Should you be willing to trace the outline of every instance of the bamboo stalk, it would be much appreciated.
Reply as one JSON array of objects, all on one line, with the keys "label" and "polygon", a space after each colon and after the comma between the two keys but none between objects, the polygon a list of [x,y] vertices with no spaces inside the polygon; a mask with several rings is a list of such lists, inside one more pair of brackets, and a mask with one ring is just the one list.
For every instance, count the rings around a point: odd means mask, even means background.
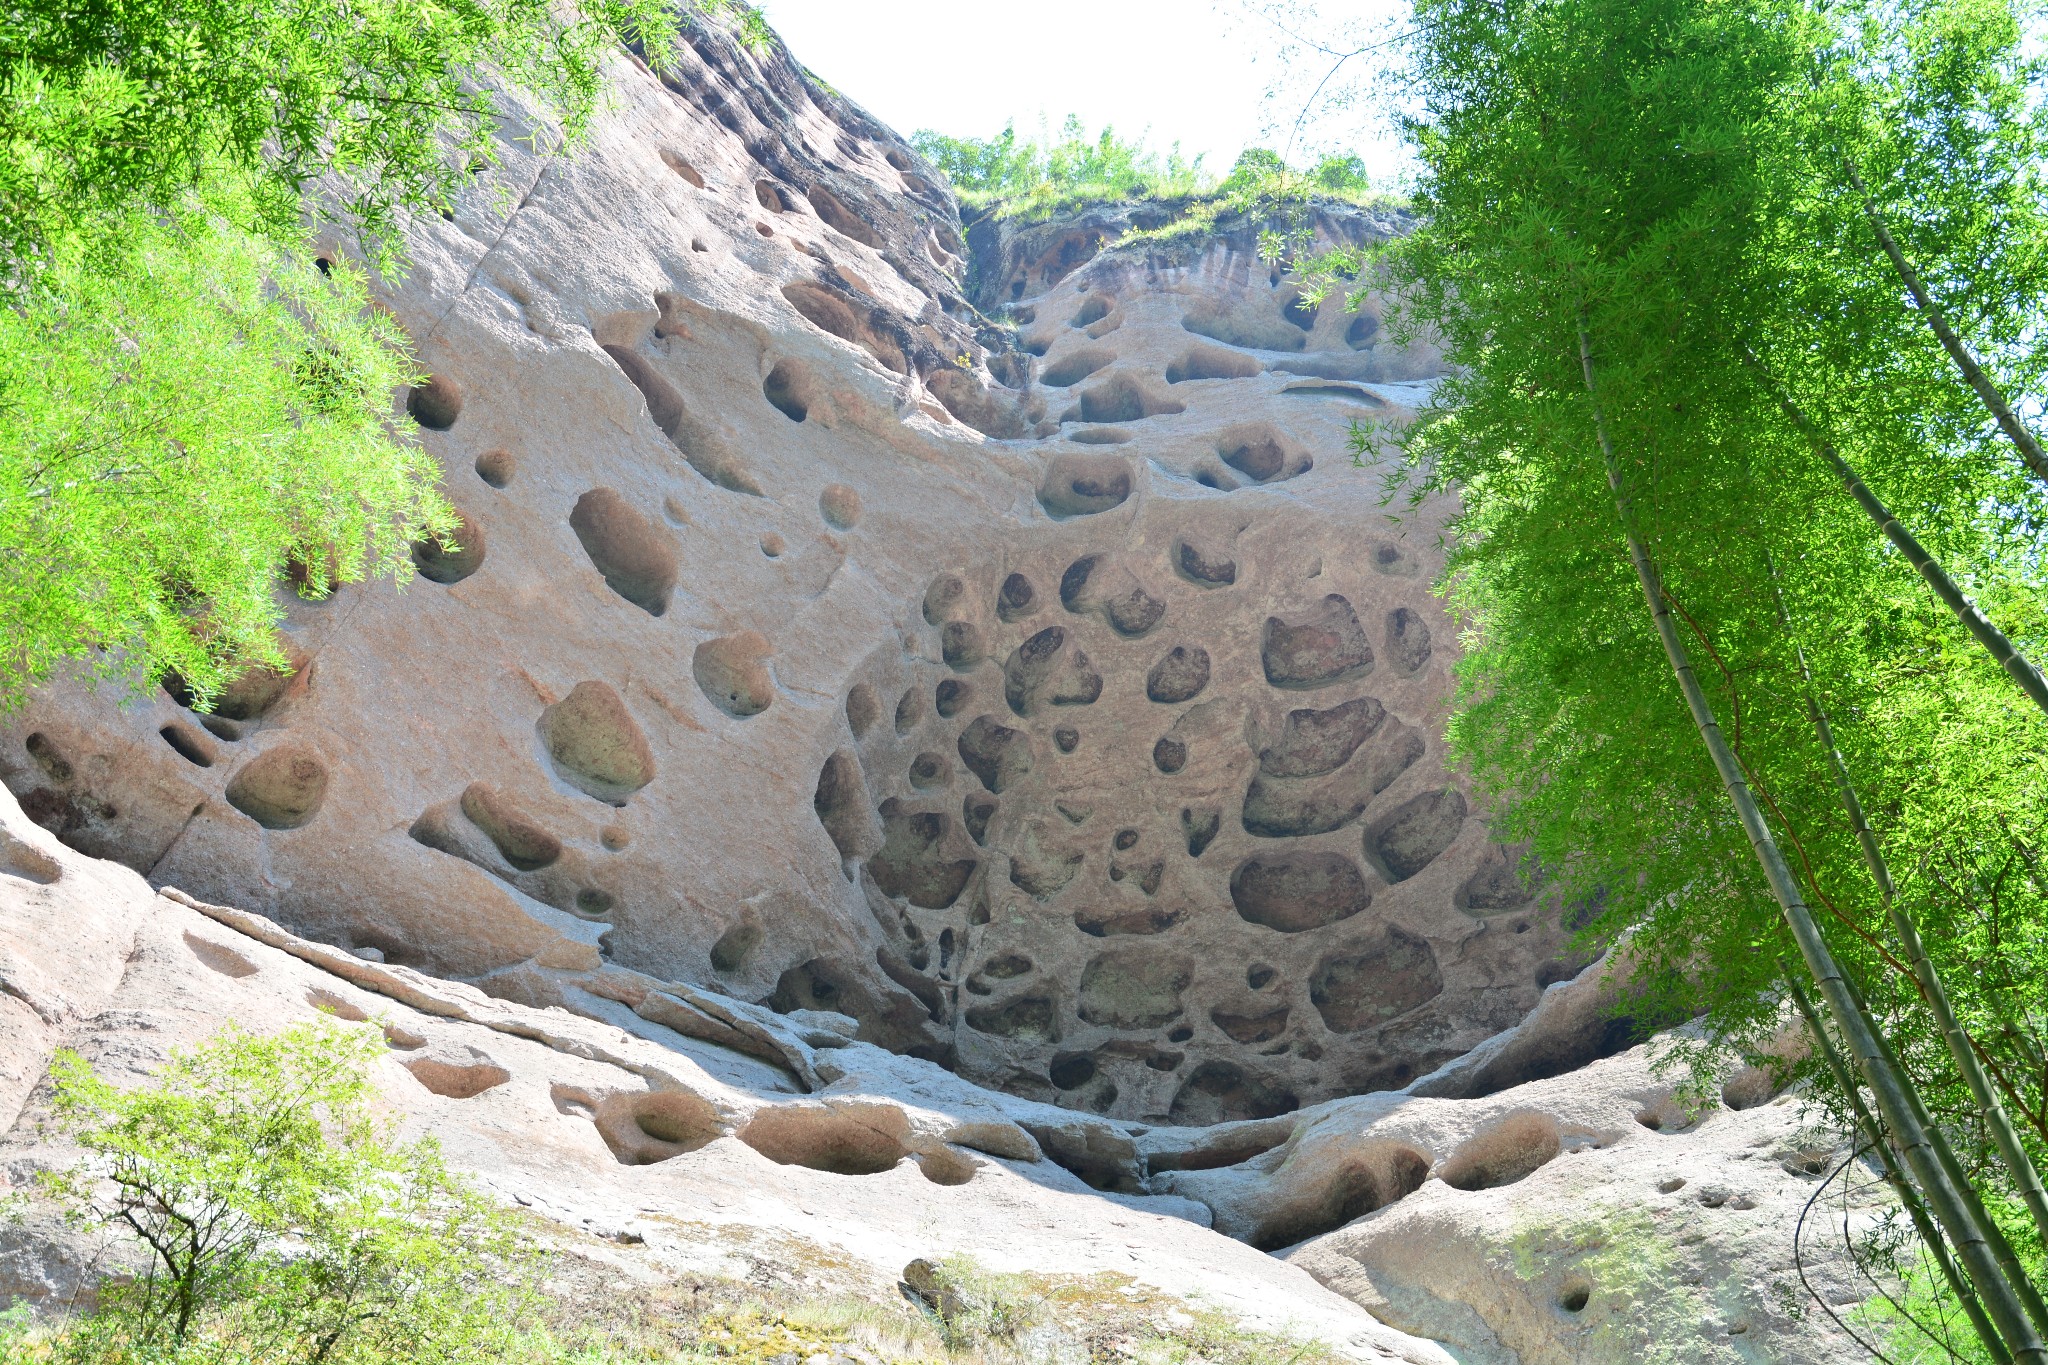
[{"label": "bamboo stalk", "polygon": [[1855,1122],[1879,1157],[1885,1176],[1906,1209],[1917,1232],[1967,1316],[1995,1365],[2010,1365],[2011,1357],[1973,1289],[1964,1279],[1918,1193],[1900,1169],[1880,1127],[1862,1099],[1860,1088],[1825,1032],[1818,1013],[1795,978],[1788,974],[1787,983],[1791,996],[1806,1021],[1830,1073],[1850,1105]]},{"label": "bamboo stalk", "polygon": [[1772,392],[1783,411],[1823,458],[1831,463],[1841,483],[1956,618],[2043,712],[2048,715],[2048,681],[1951,579],[1939,562],[1902,526],[1886,505],[1875,495],[1808,416],[1772,376],[1746,344],[1736,342],[1739,352]]},{"label": "bamboo stalk", "polygon": [[1906,1162],[2018,1363],[2048,1365],[2048,1352],[2013,1283],[2009,1282],[1982,1230],[1939,1160],[1916,1110],[1911,1082],[1888,1061],[1823,937],[1720,729],[1671,617],[1656,566],[1635,531],[1628,492],[1607,428],[1595,381],[1593,356],[1582,318],[1578,334],[1583,372],[1597,435],[1630,557],[1675,678],[1802,956],[1830,1006],[1893,1134],[1898,1138]]},{"label": "bamboo stalk", "polygon": [[1853,162],[1845,160],[1844,169],[1859,198],[1863,211],[1891,265],[1912,296],[1916,307],[1968,384],[2015,447],[2026,465],[2041,481],[2048,484],[2048,453],[2011,407],[2007,399],[1951,325],[1896,242]]},{"label": "bamboo stalk", "polygon": [[[1940,1124],[1931,1117],[1916,1087],[1908,1086],[1907,1097],[1941,1167],[1984,1236],[1993,1258],[2039,1331],[2048,1339],[2048,1307],[2026,1274],[2011,1243],[1984,1206]],[[1910,1076],[1881,1030],[1873,1030],[1872,1036],[1887,1065],[1900,1076]],[[1858,1011],[1867,1019],[1870,1013],[1852,981],[1847,987]]]},{"label": "bamboo stalk", "polygon": [[1826,755],[1839,800],[1849,818],[1868,869],[1924,999],[2007,1168],[2026,1205],[2044,1244],[2048,1244],[2048,1192],[1986,1072],[1971,1038],[1958,1019],[1936,969],[1928,957],[1915,922],[1899,903],[1888,865],[1864,811],[1816,691],[1808,661],[1796,637],[1773,564],[1772,584],[1780,621],[1792,645],[1802,678],[1805,704],[1821,748]]}]

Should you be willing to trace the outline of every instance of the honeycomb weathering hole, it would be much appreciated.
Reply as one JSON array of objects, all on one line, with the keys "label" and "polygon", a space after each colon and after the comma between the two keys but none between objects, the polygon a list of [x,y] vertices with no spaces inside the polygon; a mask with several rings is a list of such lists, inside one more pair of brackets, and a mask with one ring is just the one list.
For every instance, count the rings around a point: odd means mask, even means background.
[{"label": "honeycomb weathering hole", "polygon": [[1374,665],[1374,654],[1348,598],[1331,593],[1292,620],[1276,616],[1267,618],[1262,645],[1262,665],[1269,684],[1281,689],[1306,690],[1364,677]]},{"label": "honeycomb weathering hole", "polygon": [[856,683],[849,690],[845,703],[845,710],[850,730],[856,739],[864,737],[881,718],[881,703],[873,688],[865,683]]},{"label": "honeycomb weathering hole", "polygon": [[[303,675],[310,661],[309,655],[291,638],[279,632],[272,641],[285,658],[286,666],[282,671],[264,663],[253,664],[240,673],[214,696],[210,712],[200,717],[210,730],[220,721],[252,721],[269,713]],[[191,708],[198,700],[178,673],[166,673],[162,685],[166,693],[180,706]],[[26,742],[32,756],[36,756],[40,735],[31,735]],[[51,773],[53,781],[69,781],[69,777]],[[227,732],[220,737],[232,740],[238,736]]]},{"label": "honeycomb weathering hole", "polygon": [[832,191],[823,185],[813,185],[806,195],[811,205],[821,220],[843,235],[872,249],[879,251],[885,247],[881,235]]},{"label": "honeycomb weathering hole", "polygon": [[866,806],[867,794],[857,761],[850,751],[842,749],[831,754],[821,769],[814,795],[814,811],[844,861],[860,856],[869,824]]},{"label": "honeycomb weathering hole", "polygon": [[1112,363],[1115,358],[1114,353],[1099,347],[1085,347],[1072,352],[1047,366],[1040,376],[1041,382],[1051,387],[1070,387]]},{"label": "honeycomb weathering hole", "polygon": [[814,385],[807,366],[792,360],[781,360],[773,367],[763,381],[763,392],[768,402],[792,421],[800,423],[805,421],[814,402]]},{"label": "honeycomb weathering hole", "polygon": [[805,319],[825,332],[865,349],[887,368],[899,374],[907,373],[909,368],[900,345],[894,339],[871,324],[854,305],[821,284],[808,280],[796,280],[782,288],[783,297]]},{"label": "honeycomb weathering hole", "polygon": [[642,395],[651,420],[664,435],[673,439],[682,424],[686,410],[679,392],[653,369],[652,365],[634,349],[613,344],[601,344],[601,348]]},{"label": "honeycomb weathering hole", "polygon": [[1181,326],[1189,332],[1231,345],[1253,350],[1284,351],[1301,351],[1306,349],[1307,339],[1303,332],[1276,314],[1269,316],[1250,316],[1245,309],[1224,310],[1219,308],[1197,306],[1183,316]]},{"label": "honeycomb weathering hole", "polygon": [[1211,660],[1207,651],[1199,646],[1177,645],[1168,651],[1147,674],[1146,693],[1148,699],[1156,703],[1175,704],[1191,700],[1207,686],[1211,671]]},{"label": "honeycomb weathering hole", "polygon": [[1183,1013],[1182,995],[1193,979],[1193,962],[1142,950],[1107,951],[1090,961],[1081,974],[1078,990],[1078,1015],[1088,1023],[1119,1029],[1148,1029],[1165,1025]]},{"label": "honeycomb weathering hole", "polygon": [[820,496],[820,512],[827,524],[836,530],[845,531],[853,529],[862,517],[863,503],[858,491],[845,484],[832,484],[825,487]]},{"label": "honeycomb weathering hole", "polygon": [[1249,922],[1290,934],[1326,926],[1357,914],[1371,904],[1372,897],[1354,860],[1331,851],[1297,851],[1254,855],[1243,860],[1232,873],[1229,891],[1238,914]]},{"label": "honeycomb weathering hole", "polygon": [[308,989],[305,995],[306,1002],[319,1011],[350,1022],[364,1022],[370,1017],[363,1009],[338,994],[323,988],[314,987]]},{"label": "honeycomb weathering hole", "polygon": [[392,1049],[406,1051],[416,1050],[426,1046],[427,1040],[423,1035],[388,1022],[383,1025],[382,1032],[388,1046]]},{"label": "honeycomb weathering hole", "polygon": [[980,1169],[980,1163],[952,1147],[942,1147],[919,1152],[916,1158],[921,1171],[927,1180],[942,1186],[957,1186],[969,1183]]},{"label": "honeycomb weathering hole", "polygon": [[879,808],[883,826],[883,846],[870,858],[866,870],[886,896],[900,896],[921,909],[945,909],[953,904],[980,863],[978,859],[950,857],[952,820],[946,813],[906,810],[892,797]]},{"label": "honeycomb weathering hole", "polygon": [[1206,1127],[1229,1122],[1278,1117],[1299,1107],[1298,1097],[1283,1087],[1255,1075],[1232,1062],[1211,1060],[1197,1065],[1177,1091],[1169,1109],[1169,1119],[1179,1126]]},{"label": "honeycomb weathering hole", "polygon": [[1048,513],[1059,518],[1089,515],[1106,511],[1121,504],[1130,497],[1134,484],[1132,466],[1117,456],[1069,453],[1056,456],[1048,462],[1038,493],[1039,501]]},{"label": "honeycomb weathering hole", "polygon": [[326,765],[314,751],[303,745],[288,742],[265,751],[238,771],[224,792],[229,803],[266,829],[283,831],[300,828],[312,821],[323,805],[329,782]]},{"label": "honeycomb weathering hole", "polygon": [[1255,377],[1264,372],[1264,365],[1252,356],[1215,347],[1196,346],[1168,366],[1165,375],[1169,384],[1176,384],[1191,381]]},{"label": "honeycomb weathering hole", "polygon": [[1432,653],[1432,637],[1427,623],[1420,614],[1407,607],[1399,607],[1388,613],[1386,621],[1385,642],[1391,665],[1397,676],[1406,677],[1414,675],[1426,665]]},{"label": "honeycomb weathering hole", "polygon": [[842,1175],[870,1175],[889,1171],[909,1152],[905,1146],[906,1126],[899,1110],[879,1107],[854,1113],[834,1109],[792,1106],[759,1111],[737,1135],[741,1141],[772,1161]]},{"label": "honeycomb weathering hole", "polygon": [[1098,424],[1129,423],[1160,415],[1175,415],[1185,411],[1185,405],[1176,399],[1158,396],[1148,392],[1131,376],[1118,374],[1080,394],[1079,412],[1082,421]]},{"label": "honeycomb weathering hole", "polygon": [[1309,470],[1314,462],[1306,451],[1276,428],[1263,422],[1227,426],[1217,437],[1216,454],[1227,466],[1255,482],[1266,483],[1293,478]]},{"label": "honeycomb weathering hole", "polygon": [[1012,652],[1004,664],[1005,698],[1012,711],[1019,716],[1035,716],[1044,705],[1058,707],[1091,705],[1101,696],[1103,675],[1093,667],[1086,653],[1071,642],[1065,628],[1053,626],[1037,631]]},{"label": "honeycomb weathering hole", "polygon": [[411,550],[412,559],[420,576],[438,584],[449,585],[460,582],[477,572],[485,559],[486,545],[483,527],[466,513],[457,512],[458,525],[443,538],[429,536],[415,542]]},{"label": "honeycomb weathering hole", "polygon": [[460,807],[464,815],[488,836],[508,863],[518,871],[534,871],[552,864],[560,857],[563,850],[561,842],[529,815],[501,795],[489,783],[475,782],[465,789],[460,798]]},{"label": "honeycomb weathering hole", "polygon": [[1313,1193],[1265,1216],[1247,1240],[1259,1250],[1274,1251],[1339,1228],[1355,1219],[1396,1202],[1417,1190],[1427,1178],[1431,1160],[1421,1149],[1393,1140],[1370,1140],[1346,1155],[1341,1165]]},{"label": "honeycomb weathering hole", "polygon": [[1310,999],[1328,1028],[1335,1033],[1356,1032],[1385,1024],[1441,994],[1444,982],[1435,955],[1428,941],[1391,925],[1378,945],[1364,951],[1335,953],[1320,961],[1310,979]]},{"label": "honeycomb weathering hole", "polygon": [[654,778],[655,765],[649,744],[616,691],[603,681],[587,680],[576,685],[565,699],[545,709],[539,723],[541,738],[559,775],[571,785],[608,804],[619,805]]},{"label": "honeycomb weathering hole", "polygon": [[664,148],[659,153],[661,159],[668,168],[695,188],[704,189],[706,183],[703,176],[696,170],[694,166],[677,152]]},{"label": "honeycomb weathering hole", "polygon": [[1767,1103],[1781,1091],[1780,1079],[1771,1069],[1746,1065],[1733,1073],[1721,1086],[1721,1101],[1732,1112],[1759,1107]]},{"label": "honeycomb weathering hole", "polygon": [[1548,1114],[1525,1112],[1507,1116],[1479,1130],[1452,1152],[1437,1173],[1445,1184],[1460,1190],[1473,1191],[1495,1188],[1518,1182],[1558,1156],[1562,1150],[1562,1132],[1558,1121]]},{"label": "honeycomb weathering hole", "polygon": [[608,487],[596,487],[580,496],[568,519],[591,563],[615,594],[657,617],[665,614],[681,566],[673,540],[656,521],[633,507],[619,491]]},{"label": "honeycomb weathering hole", "polygon": [[693,655],[693,674],[704,695],[721,711],[735,718],[747,718],[767,710],[774,698],[773,684],[765,661],[773,649],[759,632],[743,631],[733,635],[716,638],[698,645]]},{"label": "honeycomb weathering hole", "polygon": [[961,734],[956,747],[962,761],[992,794],[1000,794],[1006,787],[1032,771],[1033,759],[1029,739],[1023,732],[1000,724],[989,714],[976,718]]},{"label": "honeycomb weathering hole", "polygon": [[1454,788],[1447,788],[1414,797],[1374,823],[1365,836],[1365,847],[1393,883],[1413,877],[1441,856],[1459,836],[1469,810],[1463,794]]},{"label": "honeycomb weathering hole", "polygon": [[705,1099],[685,1090],[661,1090],[645,1092],[612,1094],[590,1106],[586,1105],[601,1137],[621,1165],[651,1165],[701,1148],[724,1134],[716,1109]]},{"label": "honeycomb weathering hole", "polygon": [[255,963],[238,951],[188,931],[183,932],[182,938],[187,947],[202,964],[223,975],[239,979],[255,975],[259,969]]},{"label": "honeycomb weathering hole", "polygon": [[160,737],[181,757],[201,768],[211,767],[217,757],[212,741],[199,731],[181,722],[174,722],[159,728]]},{"label": "honeycomb weathering hole", "polygon": [[502,448],[492,448],[479,454],[474,465],[475,471],[480,479],[493,488],[503,489],[512,482],[517,470],[517,459],[511,452]]},{"label": "honeycomb weathering hole", "polygon": [[455,381],[445,375],[435,374],[410,389],[407,398],[407,413],[422,427],[430,430],[445,431],[451,428],[459,418],[463,407],[463,396]]},{"label": "honeycomb weathering hole", "polygon": [[465,1048],[459,1057],[429,1056],[404,1060],[401,1065],[430,1092],[445,1098],[468,1099],[511,1080],[510,1072],[474,1048]]},{"label": "honeycomb weathering hole", "polygon": [[0,873],[41,885],[52,885],[63,877],[63,866],[53,857],[32,845],[15,838],[4,830],[0,830]]}]

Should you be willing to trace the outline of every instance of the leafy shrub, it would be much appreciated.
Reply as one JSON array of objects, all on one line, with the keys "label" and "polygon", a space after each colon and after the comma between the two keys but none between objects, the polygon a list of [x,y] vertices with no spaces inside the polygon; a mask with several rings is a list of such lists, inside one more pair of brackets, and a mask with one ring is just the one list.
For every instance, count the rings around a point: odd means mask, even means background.
[{"label": "leafy shrub", "polygon": [[421,1364],[520,1358],[512,1324],[520,1316],[536,1264],[501,1209],[446,1168],[432,1139],[395,1144],[371,1114],[370,1062],[383,1048],[379,1034],[322,1021],[265,1037],[230,1026],[202,1047],[174,1054],[150,1086],[119,1091],[75,1054],[61,1053],[54,1064],[57,1116],[89,1156],[83,1165],[47,1177],[46,1186],[78,1224],[108,1227],[138,1248],[147,1268],[131,1282],[106,1284],[96,1312],[57,1339],[52,1359],[100,1364],[161,1359],[246,1360],[288,1365],[404,1360]]},{"label": "leafy shrub", "polygon": [[0,706],[70,659],[143,687],[174,668],[203,699],[237,666],[282,663],[272,633],[281,616],[272,585],[291,562],[313,595],[340,581],[405,572],[414,537],[453,530],[454,518],[434,489],[439,469],[391,414],[391,392],[414,376],[401,332],[369,304],[362,274],[336,261],[324,275],[311,261],[227,224],[165,224],[139,212],[126,218],[118,253],[60,242],[41,273],[0,310],[0,640]]},{"label": "leafy shrub", "polygon": [[[394,0],[109,0],[93,5],[31,4],[10,9],[0,92],[0,468],[0,710],[69,659],[146,684],[174,667],[203,699],[243,665],[284,662],[272,642],[272,587],[289,560],[315,596],[336,579],[408,574],[407,543],[455,525],[433,488],[438,470],[389,412],[389,394],[413,369],[403,335],[368,313],[359,278],[316,279],[305,225],[328,220],[351,227],[379,270],[402,265],[401,231],[414,216],[445,211],[494,159],[516,111],[497,88],[523,87],[541,108],[526,134],[544,152],[577,145],[599,105],[606,58],[623,39],[663,67],[682,20],[661,0],[452,0],[427,6]],[[735,21],[751,42],[762,22],[741,0],[695,0],[683,9]]]},{"label": "leafy shrub", "polygon": [[1020,138],[1013,123],[992,139],[956,138],[925,129],[911,135],[912,145],[944,173],[960,200],[974,206],[1000,205],[1004,216],[1040,218],[1082,202],[1186,196],[1206,191],[1214,182],[1202,169],[1202,157],[1183,158],[1176,143],[1163,157],[1138,142],[1124,140],[1109,125],[1091,137],[1077,116],[1067,116],[1057,137]]},{"label": "leafy shrub", "polygon": [[244,0],[228,5],[111,0],[94,6],[36,4],[9,11],[8,68],[0,73],[0,258],[17,265],[81,231],[89,236],[138,207],[178,212],[190,191],[236,171],[251,177],[248,224],[284,241],[296,237],[313,182],[329,174],[337,194],[312,206],[347,217],[372,238],[395,238],[405,214],[446,209],[477,164],[495,160],[503,100],[474,77],[484,67],[551,103],[571,144],[584,132],[602,90],[602,60],[621,38],[637,42],[660,64],[677,22],[659,0],[589,0],[563,7],[546,0],[455,0],[430,6],[382,0]]}]

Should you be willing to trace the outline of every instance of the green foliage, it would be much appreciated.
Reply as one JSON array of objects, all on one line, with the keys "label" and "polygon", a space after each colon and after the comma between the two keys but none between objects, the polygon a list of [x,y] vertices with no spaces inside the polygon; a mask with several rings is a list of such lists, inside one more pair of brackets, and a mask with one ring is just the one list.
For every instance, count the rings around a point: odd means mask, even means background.
[{"label": "green foliage", "polygon": [[402,336],[385,316],[368,308],[362,275],[339,262],[325,275],[306,259],[225,224],[160,224],[139,213],[126,219],[120,256],[92,258],[73,240],[0,317],[0,650],[0,699],[17,696],[68,659],[140,686],[175,668],[204,696],[241,663],[281,664],[271,632],[281,615],[271,587],[289,562],[304,566],[307,591],[404,569],[415,536],[453,530],[453,517],[433,489],[438,469],[391,415],[391,392],[413,377]]},{"label": "green foliage", "polygon": [[17,263],[37,258],[75,234],[97,235],[138,207],[173,213],[227,170],[249,177],[247,227],[293,240],[316,179],[332,175],[336,212],[389,249],[406,213],[445,209],[476,166],[495,161],[499,121],[510,112],[474,78],[485,67],[553,103],[570,142],[583,134],[600,93],[602,57],[621,38],[641,44],[659,61],[676,33],[675,19],[658,0],[587,0],[577,9],[543,0],[245,0],[234,5],[185,0],[114,0],[94,6],[31,5],[12,14],[0,51],[0,259]]},{"label": "green foliage", "polygon": [[[309,596],[369,575],[405,576],[410,542],[453,529],[452,513],[433,490],[437,469],[389,407],[392,390],[415,376],[404,336],[367,307],[363,278],[341,263],[317,274],[307,247],[308,224],[329,220],[353,227],[378,270],[402,265],[401,229],[412,214],[446,210],[514,134],[549,149],[577,144],[599,103],[605,54],[623,39],[663,66],[680,22],[660,0],[435,0],[263,0],[225,5],[186,0],[114,0],[91,6],[31,5],[12,14],[0,44],[0,379],[0,710],[67,663],[143,686],[175,668],[204,699],[241,666],[279,663],[273,585],[289,563]],[[523,87],[545,107],[538,124],[496,92],[493,85]]]},{"label": "green foliage", "polygon": [[[1924,273],[2008,386],[2040,376],[2043,222],[2038,64],[2026,54],[2020,10],[1996,0],[1816,7],[1794,0],[1423,0],[1411,76],[1421,229],[1377,258],[1326,257],[1324,279],[1377,263],[1401,299],[1395,333],[1438,337],[1452,369],[1430,414],[1405,437],[1415,492],[1460,492],[1445,587],[1466,644],[1449,742],[1493,807],[1496,828],[1584,914],[1589,946],[1628,936],[1641,1018],[1704,1015],[1717,1042],[1752,1049],[1778,1028],[1788,939],[1780,914],[1672,677],[1632,563],[1594,429],[1592,385],[1613,438],[1633,531],[1647,545],[1715,713],[1831,942],[1994,1207],[2011,1192],[1970,1099],[1910,979],[1806,709],[1801,647],[1899,889],[2039,1161],[2048,1144],[2042,1061],[2048,1014],[2048,891],[2037,852],[2048,838],[2048,725],[1848,497],[1782,400],[1804,412],[2032,659],[2048,658],[2048,495],[2030,479],[1903,296],[1848,172],[1857,168]],[[2036,1236],[2024,1217],[2008,1228],[2031,1259]]]},{"label": "green foliage", "polygon": [[1313,203],[1319,199],[1361,203],[1376,199],[1363,163],[1357,156],[1332,155],[1305,172],[1290,167],[1274,151],[1258,148],[1245,150],[1222,180],[1204,171],[1201,156],[1185,160],[1176,145],[1163,157],[1139,143],[1124,141],[1108,126],[1092,138],[1075,115],[1063,122],[1059,137],[1020,138],[1012,124],[990,139],[956,138],[926,130],[913,134],[912,145],[944,173],[962,203],[1016,221],[1040,221],[1091,203],[1155,202],[1168,211],[1163,224],[1126,233],[1124,242],[1167,242],[1209,232],[1226,215],[1249,217],[1258,227],[1262,257],[1273,264],[1305,251],[1313,240]]},{"label": "green foliage", "polygon": [[147,1254],[148,1270],[130,1284],[105,1286],[99,1310],[65,1337],[54,1359],[83,1362],[177,1359],[275,1362],[461,1361],[521,1358],[512,1326],[524,1301],[530,1262],[504,1213],[445,1167],[431,1139],[393,1145],[372,1117],[369,1066],[383,1048],[379,1034],[322,1022],[264,1038],[230,1027],[198,1049],[175,1054],[149,1086],[120,1091],[73,1053],[60,1054],[53,1067],[58,1116],[89,1155],[86,1164],[51,1176],[45,1183],[81,1223],[105,1225],[135,1240]]},{"label": "green foliage", "polygon": [[1057,137],[1019,138],[1013,123],[992,139],[956,138],[925,129],[911,135],[911,144],[944,173],[962,202],[975,207],[998,206],[1003,216],[1038,220],[1081,203],[1175,198],[1201,193],[1214,182],[1202,172],[1202,158],[1183,159],[1176,143],[1163,157],[1139,143],[1121,139],[1109,125],[1091,137],[1076,115],[1067,116]]}]

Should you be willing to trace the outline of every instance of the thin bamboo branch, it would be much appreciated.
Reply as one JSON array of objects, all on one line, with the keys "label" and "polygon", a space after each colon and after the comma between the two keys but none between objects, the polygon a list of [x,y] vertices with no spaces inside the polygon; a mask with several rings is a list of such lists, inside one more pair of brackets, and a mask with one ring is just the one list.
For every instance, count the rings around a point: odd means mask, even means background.
[{"label": "thin bamboo branch", "polygon": [[1908,1077],[1889,1060],[1867,1015],[1859,1008],[1846,979],[1824,939],[1720,729],[1665,602],[1657,567],[1637,534],[1629,492],[1610,438],[1597,386],[1591,345],[1581,318],[1578,334],[1581,362],[1596,433],[1630,557],[1676,681],[1801,954],[1829,1004],[1917,1183],[1957,1252],[2017,1362],[2048,1365],[2048,1350],[2021,1294],[2024,1275],[2014,1284],[1938,1155],[1914,1101],[1918,1098]]},{"label": "thin bamboo branch", "polygon": [[2048,715],[2048,681],[1997,626],[1990,622],[1931,555],[1867,486],[1805,412],[1776,381],[1746,344],[1736,343],[1744,359],[1768,386],[1782,409],[1820,455],[1831,464],[1845,488],[1920,575],[1946,607],[2041,710]]},{"label": "thin bamboo branch", "polygon": [[2030,471],[2043,482],[2048,484],[2048,453],[2014,411],[2005,396],[1968,347],[1948,323],[1942,311],[1894,239],[1852,160],[1844,160],[1844,171],[1858,196],[1864,213],[1893,268],[1914,299],[1916,307],[1965,380],[2007,436]]}]

